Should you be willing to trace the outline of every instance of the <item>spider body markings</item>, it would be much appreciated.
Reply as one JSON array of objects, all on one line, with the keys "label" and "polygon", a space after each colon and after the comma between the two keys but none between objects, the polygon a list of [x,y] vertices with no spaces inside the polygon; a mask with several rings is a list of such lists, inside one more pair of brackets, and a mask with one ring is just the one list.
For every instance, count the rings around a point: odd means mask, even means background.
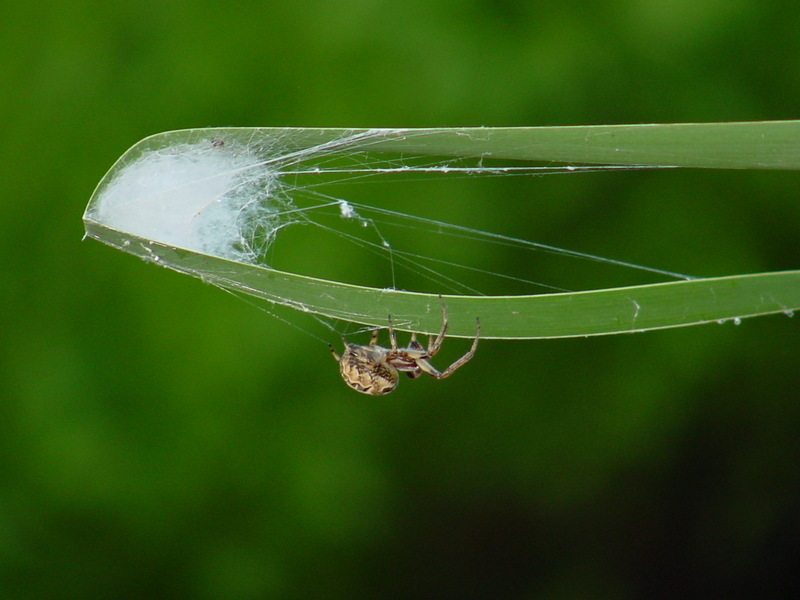
[{"label": "spider body markings", "polygon": [[345,350],[341,356],[330,346],[331,353],[340,365],[340,372],[346,384],[357,391],[370,395],[385,395],[394,390],[399,382],[399,373],[404,372],[410,379],[415,379],[424,373],[437,379],[446,378],[467,362],[474,356],[480,336],[480,321],[476,318],[476,335],[469,351],[443,371],[437,370],[429,361],[440,349],[448,328],[448,319],[446,307],[442,300],[442,327],[437,336],[429,336],[428,349],[424,348],[416,339],[416,334],[412,333],[409,346],[402,348],[398,347],[391,316],[387,317],[390,342],[390,349],[377,345],[379,329],[373,330],[369,345],[361,345],[345,343]]}]

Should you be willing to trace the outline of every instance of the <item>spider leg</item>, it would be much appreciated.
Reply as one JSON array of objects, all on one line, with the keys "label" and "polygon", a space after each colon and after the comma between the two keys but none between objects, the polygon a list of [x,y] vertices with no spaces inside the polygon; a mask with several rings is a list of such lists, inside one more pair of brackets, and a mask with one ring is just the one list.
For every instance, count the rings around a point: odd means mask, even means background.
[{"label": "spider leg", "polygon": [[393,326],[391,315],[388,315],[388,327],[391,347],[392,353],[396,354],[398,349],[397,344],[396,335]]},{"label": "spider leg", "polygon": [[341,358],[339,354],[338,355],[334,348],[330,343],[329,345],[329,349],[331,352],[336,361],[339,362],[341,361]]},{"label": "spider leg", "polygon": [[[415,373],[413,377],[415,378],[422,373],[426,374],[437,379],[442,379],[440,378],[446,377],[434,367],[425,359],[420,359],[416,361],[416,363],[418,369]],[[413,375],[410,371],[409,376]]]},{"label": "spider leg", "polygon": [[378,343],[377,342],[379,331],[377,328],[372,331],[371,338],[369,344],[370,346],[374,346]]},{"label": "spider leg", "polygon": [[469,351],[443,371],[439,372],[430,365],[426,365],[431,368],[429,370],[425,369],[422,364],[423,361],[418,362],[418,366],[424,370],[428,374],[435,378],[440,379],[446,378],[462,366],[472,359],[477,348],[480,336],[480,321],[476,317],[476,335]]},{"label": "spider leg", "polygon": [[415,350],[424,350],[423,346],[417,341],[415,333],[412,333],[410,342],[409,347]]},{"label": "spider leg", "polygon": [[442,311],[442,327],[439,333],[435,339],[431,336],[429,336],[428,356],[433,356],[438,352],[445,337],[448,327],[448,318],[446,306],[441,295],[439,295]]}]

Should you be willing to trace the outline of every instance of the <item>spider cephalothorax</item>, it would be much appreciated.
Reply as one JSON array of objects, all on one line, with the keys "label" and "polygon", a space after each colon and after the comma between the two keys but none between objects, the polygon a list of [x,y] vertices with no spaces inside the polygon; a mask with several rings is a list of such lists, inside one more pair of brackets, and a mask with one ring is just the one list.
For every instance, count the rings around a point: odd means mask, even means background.
[{"label": "spider cephalothorax", "polygon": [[369,345],[360,345],[345,343],[345,351],[340,357],[331,346],[331,352],[340,365],[340,372],[347,385],[360,392],[371,395],[381,395],[388,394],[396,388],[399,382],[399,372],[405,372],[409,378],[415,379],[424,373],[438,379],[447,377],[473,357],[480,337],[480,321],[476,318],[476,334],[470,350],[441,373],[428,362],[440,349],[448,327],[447,310],[442,301],[442,327],[437,336],[430,336],[427,350],[417,341],[416,334],[412,334],[409,346],[404,348],[398,348],[391,317],[387,318],[390,341],[390,349],[377,345],[378,329],[373,331]]}]

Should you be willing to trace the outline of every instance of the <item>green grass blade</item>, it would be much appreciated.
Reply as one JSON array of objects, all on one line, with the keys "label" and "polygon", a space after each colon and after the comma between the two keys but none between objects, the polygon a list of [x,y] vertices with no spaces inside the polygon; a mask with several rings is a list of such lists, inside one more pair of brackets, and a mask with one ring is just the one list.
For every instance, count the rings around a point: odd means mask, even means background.
[{"label": "green grass blade", "polygon": [[[88,235],[127,252],[217,285],[329,318],[341,319],[369,326],[384,326],[390,313],[400,329],[432,333],[440,328],[439,296],[357,286],[278,271],[265,266],[235,262],[115,228],[99,219],[97,208],[110,181],[145,152],[177,145],[219,140],[278,150],[282,156],[310,147],[331,144],[331,153],[361,151],[454,157],[484,157],[531,161],[741,169],[800,169],[800,121],[774,122],[526,128],[492,128],[401,130],[284,129],[217,129],[170,132],[145,139],[126,153],[99,185],[83,217]],[[481,319],[484,338],[527,339],[611,334],[690,325],[800,310],[800,270],[684,281],[584,292],[502,297],[445,296],[451,321],[450,336],[473,337],[476,317]]]},{"label": "green grass blade", "polygon": [[[469,338],[474,335],[476,316],[482,320],[482,337],[497,339],[536,339],[614,334],[684,326],[800,310],[800,270],[693,280],[583,292],[501,297],[491,296],[444,296],[450,316],[450,336]],[[385,326],[388,315],[392,315],[400,330],[435,333],[442,324],[438,296],[357,286],[307,277],[184,251],[110,230],[88,223],[88,235],[144,259],[201,278],[208,283],[321,316],[372,326]]]},{"label": "green grass blade", "polygon": [[[662,166],[733,169],[800,169],[800,121],[774,122],[704,123],[546,127],[420,130],[399,144],[388,142],[382,148],[428,154],[459,155],[463,152],[471,156],[480,155],[519,160],[554,161],[573,163]],[[423,130],[425,135],[417,136]]]},{"label": "green grass blade", "polygon": [[145,151],[209,139],[279,147],[285,153],[339,140],[348,135],[356,140],[342,150],[364,149],[372,151],[450,157],[485,157],[501,159],[589,164],[665,166],[730,169],[800,169],[800,121],[762,121],[758,122],[652,124],[542,127],[389,129],[300,128],[214,128],[173,131],[153,135],[136,144],[119,161],[129,161]]}]

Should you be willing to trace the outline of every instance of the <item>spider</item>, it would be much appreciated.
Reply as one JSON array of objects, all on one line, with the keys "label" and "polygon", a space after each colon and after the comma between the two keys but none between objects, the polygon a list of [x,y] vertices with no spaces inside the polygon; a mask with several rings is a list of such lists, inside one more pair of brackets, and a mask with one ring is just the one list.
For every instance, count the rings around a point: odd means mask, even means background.
[{"label": "spider", "polygon": [[446,378],[466,363],[474,356],[480,336],[480,321],[476,318],[476,334],[470,350],[441,373],[428,362],[440,349],[448,328],[448,320],[446,306],[442,300],[442,327],[437,336],[430,336],[427,350],[416,340],[416,334],[412,333],[409,347],[398,348],[396,336],[390,314],[388,318],[388,328],[391,347],[387,348],[377,345],[379,329],[373,330],[369,345],[360,345],[345,343],[345,351],[340,357],[332,346],[329,347],[334,358],[339,362],[341,374],[346,384],[357,391],[370,395],[385,395],[394,390],[399,382],[399,372],[405,372],[409,378],[415,379],[424,373],[437,379]]}]

